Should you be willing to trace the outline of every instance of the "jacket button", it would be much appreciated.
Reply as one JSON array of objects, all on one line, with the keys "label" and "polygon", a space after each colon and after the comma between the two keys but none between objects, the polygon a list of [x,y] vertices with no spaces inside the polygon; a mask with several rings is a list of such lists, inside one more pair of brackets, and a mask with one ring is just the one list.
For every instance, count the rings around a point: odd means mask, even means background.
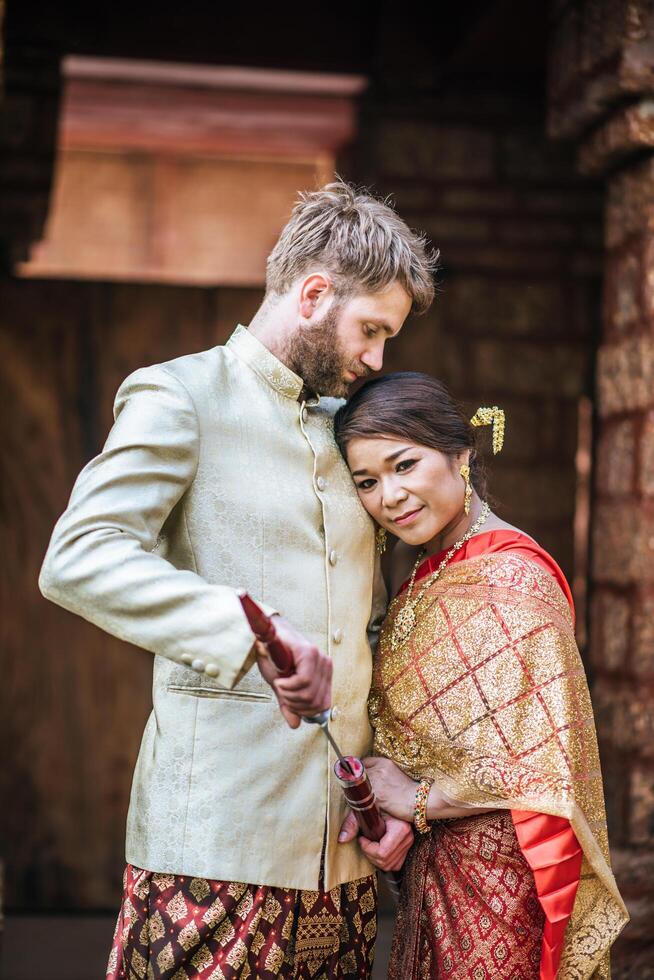
[{"label": "jacket button", "polygon": [[334,644],[339,644],[342,640],[342,636],[343,636],[341,628],[337,628],[333,633],[332,637]]},{"label": "jacket button", "polygon": [[321,491],[325,490],[327,484],[325,479],[321,476],[319,476],[316,481],[317,488]]},{"label": "jacket button", "polygon": [[329,561],[332,566],[336,566],[338,559],[338,554],[336,550],[331,550],[330,554],[329,555]]},{"label": "jacket button", "polygon": [[205,662],[201,659],[197,658],[192,661],[191,666],[193,670],[200,673],[204,672],[205,668]]},{"label": "jacket button", "polygon": [[211,677],[218,677],[220,670],[218,665],[212,662],[206,664],[205,671],[206,674]]},{"label": "jacket button", "polygon": [[182,662],[188,665],[192,664],[194,659],[192,655],[187,653],[183,654],[182,654],[181,658]]}]

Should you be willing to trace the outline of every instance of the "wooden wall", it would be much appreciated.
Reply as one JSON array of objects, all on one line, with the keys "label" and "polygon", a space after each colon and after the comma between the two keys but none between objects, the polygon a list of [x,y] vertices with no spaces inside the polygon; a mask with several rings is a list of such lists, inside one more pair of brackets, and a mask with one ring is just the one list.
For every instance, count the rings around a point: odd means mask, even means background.
[{"label": "wooden wall", "polygon": [[63,510],[78,470],[100,449],[110,425],[113,396],[122,379],[135,368],[224,342],[239,319],[247,322],[260,301],[259,291],[5,279],[0,282],[0,373],[3,388],[0,533],[1,537],[2,708],[0,722],[3,764],[0,770],[0,832],[6,868],[6,901],[8,908],[47,909],[115,908],[123,865],[124,826],[132,771],[150,704],[151,656],[114,639],[42,598],[36,585],[39,568],[55,520]]}]

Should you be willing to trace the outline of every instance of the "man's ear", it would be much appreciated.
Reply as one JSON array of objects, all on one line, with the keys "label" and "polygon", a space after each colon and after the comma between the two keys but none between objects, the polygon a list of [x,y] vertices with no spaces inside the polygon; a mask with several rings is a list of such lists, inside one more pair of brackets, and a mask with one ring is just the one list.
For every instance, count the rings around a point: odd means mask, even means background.
[{"label": "man's ear", "polygon": [[333,294],[333,284],[327,273],[315,272],[306,277],[300,286],[299,299],[299,312],[304,319],[311,319],[326,303]]}]

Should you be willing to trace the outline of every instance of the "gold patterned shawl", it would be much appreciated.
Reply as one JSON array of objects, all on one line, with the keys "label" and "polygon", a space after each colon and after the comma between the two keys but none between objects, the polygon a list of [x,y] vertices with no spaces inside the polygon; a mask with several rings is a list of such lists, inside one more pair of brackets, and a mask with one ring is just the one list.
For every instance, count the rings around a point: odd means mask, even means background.
[{"label": "gold patterned shawl", "polygon": [[429,586],[416,610],[418,622],[411,636],[396,651],[391,650],[390,635],[406,596],[400,594],[390,606],[377,653],[369,706],[375,734],[374,754],[388,757],[413,778],[432,777],[447,795],[463,804],[547,813],[569,819],[584,853],[580,882],[558,972],[562,980],[609,977],[608,950],[629,917],[611,872],[600,766],[592,709],[585,674],[576,644],[569,604],[552,576],[538,564],[521,555],[504,552],[468,559],[446,568],[438,581]]}]

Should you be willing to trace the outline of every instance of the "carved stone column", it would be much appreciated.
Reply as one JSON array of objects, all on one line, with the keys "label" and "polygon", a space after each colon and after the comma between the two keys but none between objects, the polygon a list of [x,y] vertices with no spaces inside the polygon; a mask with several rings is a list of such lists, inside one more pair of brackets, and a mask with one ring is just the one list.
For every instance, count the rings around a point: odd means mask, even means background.
[{"label": "carved stone column", "polygon": [[633,920],[616,946],[613,977],[652,977],[652,918],[654,914],[654,732],[654,2],[650,0],[579,0],[554,3],[554,27],[550,58],[549,135],[577,141],[579,171],[605,180],[605,247],[603,325],[596,366],[597,416],[592,532],[590,657],[594,678],[593,694],[603,763],[614,867]]}]

